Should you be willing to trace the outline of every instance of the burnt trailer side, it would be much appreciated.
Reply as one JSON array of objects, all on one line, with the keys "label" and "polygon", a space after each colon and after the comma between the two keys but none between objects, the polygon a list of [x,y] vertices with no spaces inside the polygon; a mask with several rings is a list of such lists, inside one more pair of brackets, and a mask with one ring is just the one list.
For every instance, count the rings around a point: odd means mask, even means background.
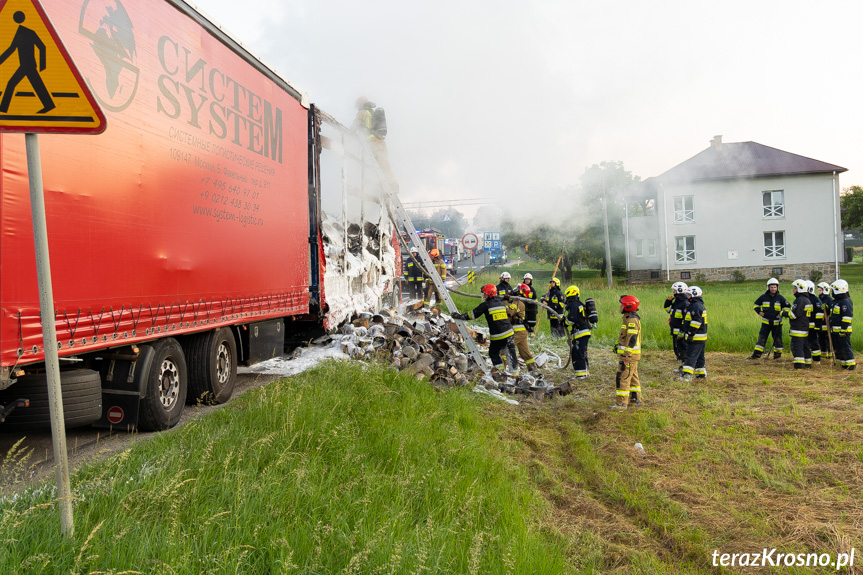
[{"label": "burnt trailer side", "polygon": [[[303,324],[321,322],[323,304],[319,213],[315,214],[318,189],[313,162],[319,151],[311,111],[300,93],[188,4],[174,0],[139,2],[116,0],[43,0],[44,8],[106,114],[108,127],[100,136],[43,135],[40,140],[57,336],[65,403],[67,390],[92,413],[95,385],[101,386],[100,416],[102,425],[156,429],[175,425],[186,401],[225,401],[230,395],[238,363],[253,363],[281,353],[286,331],[300,318]],[[44,380],[44,358],[23,134],[0,134],[0,389],[0,405],[23,390],[39,398]],[[22,407],[8,416],[7,423],[38,424],[43,420]],[[25,113],[26,101],[17,98],[10,113]],[[77,412],[77,425],[90,416]]]}]

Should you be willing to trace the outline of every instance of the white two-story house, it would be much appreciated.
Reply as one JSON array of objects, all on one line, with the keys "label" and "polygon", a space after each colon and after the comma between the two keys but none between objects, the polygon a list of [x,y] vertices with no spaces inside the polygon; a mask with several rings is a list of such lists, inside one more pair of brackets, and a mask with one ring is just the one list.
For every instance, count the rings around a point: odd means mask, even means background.
[{"label": "white two-story house", "polygon": [[742,273],[748,280],[775,277],[789,281],[799,277],[807,279],[811,270],[821,270],[825,282],[837,278],[839,261],[843,261],[839,199],[839,176],[846,168],[794,154],[753,142],[725,143],[717,135],[707,149],[656,177],[647,179],[627,195],[627,202],[639,201],[642,210],[628,210],[624,225],[630,281],[706,281],[731,280]]}]

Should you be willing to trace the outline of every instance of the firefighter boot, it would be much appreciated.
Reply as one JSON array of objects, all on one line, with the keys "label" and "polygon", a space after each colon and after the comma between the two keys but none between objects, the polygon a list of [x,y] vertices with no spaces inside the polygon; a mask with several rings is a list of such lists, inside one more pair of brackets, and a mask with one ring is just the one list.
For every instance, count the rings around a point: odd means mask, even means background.
[{"label": "firefighter boot", "polygon": [[755,350],[751,355],[746,358],[752,360],[753,360],[761,358],[762,352]]},{"label": "firefighter boot", "polygon": [[774,351],[773,358],[775,360],[777,360],[781,358],[782,353],[780,352]]}]

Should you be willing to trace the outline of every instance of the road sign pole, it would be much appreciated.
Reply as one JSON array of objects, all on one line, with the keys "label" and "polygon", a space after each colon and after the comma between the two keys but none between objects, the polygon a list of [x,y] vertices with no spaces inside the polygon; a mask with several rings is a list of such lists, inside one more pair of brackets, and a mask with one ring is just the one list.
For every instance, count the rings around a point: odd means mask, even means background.
[{"label": "road sign pole", "polygon": [[46,370],[48,387],[49,409],[51,425],[58,497],[62,532],[70,538],[74,533],[74,522],[72,513],[69,469],[59,368],[59,358],[55,322],[46,218],[38,134],[26,133],[25,137],[37,273]]}]

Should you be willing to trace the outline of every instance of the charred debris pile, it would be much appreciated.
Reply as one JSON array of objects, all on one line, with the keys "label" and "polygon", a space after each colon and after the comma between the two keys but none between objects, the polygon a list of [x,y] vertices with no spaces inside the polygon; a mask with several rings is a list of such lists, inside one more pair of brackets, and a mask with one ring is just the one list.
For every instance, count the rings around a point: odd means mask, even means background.
[{"label": "charred debris pile", "polygon": [[[542,368],[552,356],[560,363],[560,359],[549,352],[540,353],[536,359],[540,370],[528,373],[522,364],[517,370],[509,369],[496,378],[486,374],[473,361],[454,320],[436,308],[423,307],[422,302],[417,301],[401,306],[400,310],[388,307],[377,314],[361,313],[351,321],[345,323],[334,333],[316,339],[311,343],[317,345],[337,344],[352,359],[384,363],[439,388],[447,388],[474,385],[479,390],[499,394],[521,395],[541,401],[571,392],[569,383],[554,384],[543,379]],[[486,332],[468,327],[469,332],[481,349],[487,348],[488,340]]]}]

